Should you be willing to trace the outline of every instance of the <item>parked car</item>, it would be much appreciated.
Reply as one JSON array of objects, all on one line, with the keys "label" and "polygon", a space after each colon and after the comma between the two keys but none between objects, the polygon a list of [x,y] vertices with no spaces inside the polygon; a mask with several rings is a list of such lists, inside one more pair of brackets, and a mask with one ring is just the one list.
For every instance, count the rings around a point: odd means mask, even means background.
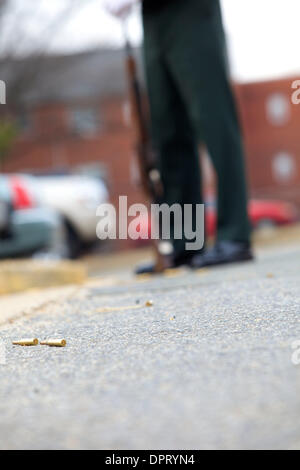
[{"label": "parked car", "polygon": [[96,227],[99,220],[96,216],[96,211],[99,205],[108,202],[109,198],[107,187],[102,179],[94,177],[68,174],[60,175],[37,176],[39,187],[39,195],[40,199],[44,205],[57,211],[63,219],[70,257],[75,258],[81,253],[83,249],[91,246],[98,241],[96,231]]},{"label": "parked car", "polygon": [[[249,216],[253,229],[257,229],[265,227],[275,227],[295,223],[299,218],[297,209],[294,205],[283,201],[273,200],[258,200],[254,199],[249,201],[248,210]],[[216,231],[217,217],[216,205],[215,200],[209,200],[206,204],[206,230],[207,236],[214,236]]]},{"label": "parked car", "polygon": [[0,240],[6,238],[10,230],[11,222],[12,204],[10,198],[10,193],[8,185],[6,179],[0,176]]},{"label": "parked car", "polygon": [[[293,204],[282,201],[272,200],[258,200],[254,199],[249,202],[248,209],[250,219],[253,229],[258,229],[266,227],[268,228],[281,226],[296,223],[299,219],[299,214],[297,209]],[[211,198],[205,202],[205,221],[206,235],[210,237],[214,236],[216,232],[217,216],[216,204],[215,199]],[[142,223],[146,225],[142,227],[144,233],[147,229],[150,240],[151,235],[151,220],[145,219]],[[140,239],[136,241],[140,245],[146,244],[149,241]]]},{"label": "parked car", "polygon": [[0,180],[1,195],[0,199],[6,201],[8,209],[8,219],[0,240],[0,259],[33,255],[41,252],[51,254],[53,256],[63,256],[63,235],[62,224],[59,216],[54,211],[41,206],[35,194],[33,181],[29,182],[29,178],[18,175],[1,175]]}]

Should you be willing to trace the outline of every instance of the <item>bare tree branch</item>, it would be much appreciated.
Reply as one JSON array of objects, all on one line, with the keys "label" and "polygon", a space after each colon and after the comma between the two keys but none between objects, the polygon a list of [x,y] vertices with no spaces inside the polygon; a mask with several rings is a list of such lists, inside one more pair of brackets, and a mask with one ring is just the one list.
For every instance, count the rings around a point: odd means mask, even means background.
[{"label": "bare tree branch", "polygon": [[2,55],[0,46],[1,63],[15,62],[15,72],[7,84],[7,91],[10,105],[16,109],[22,107],[22,98],[29,86],[32,87],[34,82],[36,82],[43,65],[44,59],[47,54],[52,41],[56,34],[61,30],[68,20],[91,0],[65,0],[64,6],[45,26],[40,32],[41,39],[32,45],[32,38],[28,37],[22,27],[28,17],[32,20],[34,17],[39,18],[40,9],[31,9],[28,5],[16,9],[13,0],[0,0],[0,24],[4,22],[6,17],[13,13],[10,26],[5,39],[2,45]]}]

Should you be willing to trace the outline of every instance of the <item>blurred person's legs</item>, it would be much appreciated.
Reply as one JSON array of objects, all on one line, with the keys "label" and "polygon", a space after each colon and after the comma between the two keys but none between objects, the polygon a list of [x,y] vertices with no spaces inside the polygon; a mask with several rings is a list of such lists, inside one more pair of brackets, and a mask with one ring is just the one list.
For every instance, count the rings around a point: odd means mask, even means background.
[{"label": "blurred person's legs", "polygon": [[[198,147],[198,139],[186,110],[185,104],[165,62],[161,58],[162,53],[159,35],[156,32],[156,23],[152,24],[152,20],[148,25],[146,19],[144,48],[145,66],[148,85],[148,92],[151,111],[151,125],[153,145],[158,157],[158,164],[161,175],[164,191],[163,199],[157,203],[166,203],[170,208],[174,204],[180,204],[183,210],[185,204],[193,204],[193,211],[192,230],[196,231],[196,220],[195,213],[196,204],[202,204],[201,180]],[[173,261],[174,267],[190,263],[196,251],[186,251],[186,243],[188,242],[184,236],[184,219],[182,219],[183,225],[182,229],[183,237],[179,239],[174,239],[174,220],[171,218],[171,236],[173,248]],[[154,269],[153,265],[141,267],[138,272],[150,272]]]},{"label": "blurred person's legs", "polygon": [[[251,258],[250,245],[250,225],[247,212],[247,195],[242,140],[234,100],[227,72],[225,39],[218,0],[175,0],[158,9],[144,13],[145,49],[145,59],[150,103],[153,140],[155,148],[158,152],[162,177],[165,189],[165,203],[181,202],[199,203],[201,199],[200,192],[200,173],[198,161],[197,143],[202,140],[206,145],[217,173],[218,183],[218,228],[216,249],[201,256],[195,257],[194,264],[198,266],[228,262]],[[183,252],[183,244],[174,243],[175,252]]]}]

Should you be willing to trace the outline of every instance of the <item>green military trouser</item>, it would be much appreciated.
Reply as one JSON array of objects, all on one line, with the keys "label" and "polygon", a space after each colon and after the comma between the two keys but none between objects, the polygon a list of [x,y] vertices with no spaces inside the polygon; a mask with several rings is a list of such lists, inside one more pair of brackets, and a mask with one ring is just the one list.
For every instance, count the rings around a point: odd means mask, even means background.
[{"label": "green military trouser", "polygon": [[[228,76],[225,39],[222,23],[219,0],[173,0],[166,6],[154,12],[144,13],[144,50],[145,66],[151,113],[152,136],[154,148],[157,152],[161,174],[165,192],[163,201],[171,205],[175,203],[186,204],[196,204],[202,202],[200,170],[198,148],[199,142],[205,143],[217,174],[218,188],[217,204],[218,208],[217,239],[248,242],[250,237],[250,227],[247,211],[247,195],[242,140],[234,100]],[[186,240],[174,241],[175,254],[184,252]]]}]

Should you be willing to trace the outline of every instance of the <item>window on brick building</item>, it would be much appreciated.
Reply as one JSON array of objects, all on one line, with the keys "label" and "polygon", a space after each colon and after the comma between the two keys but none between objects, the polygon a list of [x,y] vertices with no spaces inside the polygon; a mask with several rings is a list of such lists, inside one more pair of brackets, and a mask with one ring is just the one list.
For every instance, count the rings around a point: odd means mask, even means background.
[{"label": "window on brick building", "polygon": [[278,93],[272,93],[268,98],[266,104],[267,117],[269,122],[274,126],[284,126],[289,122],[291,114],[291,107],[289,97],[282,93],[276,92]]},{"label": "window on brick building", "polygon": [[99,114],[97,110],[92,108],[74,108],[70,110],[70,126],[72,131],[76,134],[83,136],[92,136],[99,132],[101,125]]},{"label": "window on brick building", "polygon": [[19,114],[16,119],[16,123],[17,127],[21,134],[27,134],[31,132],[33,127],[31,116],[26,112]]}]

